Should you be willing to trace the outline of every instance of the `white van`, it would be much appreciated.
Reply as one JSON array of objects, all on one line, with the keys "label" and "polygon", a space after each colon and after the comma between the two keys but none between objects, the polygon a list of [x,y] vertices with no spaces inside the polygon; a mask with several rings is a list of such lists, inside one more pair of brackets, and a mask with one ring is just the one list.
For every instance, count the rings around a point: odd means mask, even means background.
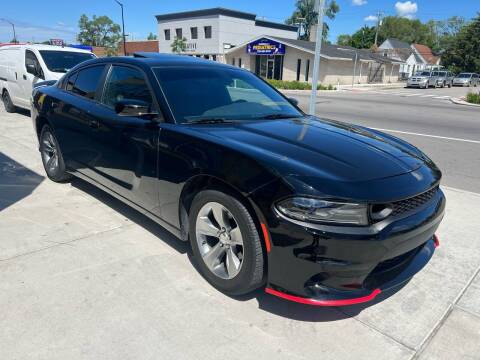
[{"label": "white van", "polygon": [[0,45],[0,93],[7,112],[14,112],[16,107],[30,109],[30,100],[33,84],[47,80],[58,80],[70,69],[79,63],[97,57],[90,51],[73,48],[48,45],[31,44]]}]

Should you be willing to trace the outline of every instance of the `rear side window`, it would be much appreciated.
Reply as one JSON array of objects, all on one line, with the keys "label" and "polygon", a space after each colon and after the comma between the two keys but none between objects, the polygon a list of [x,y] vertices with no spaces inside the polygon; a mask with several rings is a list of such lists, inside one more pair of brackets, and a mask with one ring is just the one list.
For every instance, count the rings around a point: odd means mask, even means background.
[{"label": "rear side window", "polygon": [[113,66],[107,79],[105,85],[105,90],[102,101],[106,105],[113,108],[117,102],[125,99],[142,101],[152,106],[153,100],[151,93],[144,76],[141,71],[133,68],[122,66]]},{"label": "rear side window", "polygon": [[71,91],[76,94],[84,97],[90,99],[94,99],[96,91],[104,69],[104,65],[99,66],[94,66],[78,71],[73,87]]}]

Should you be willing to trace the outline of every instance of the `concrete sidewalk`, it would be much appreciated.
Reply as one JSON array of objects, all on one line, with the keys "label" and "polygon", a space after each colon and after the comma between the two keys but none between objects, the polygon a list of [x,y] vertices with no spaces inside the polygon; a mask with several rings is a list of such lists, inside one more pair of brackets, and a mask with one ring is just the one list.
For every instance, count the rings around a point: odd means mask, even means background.
[{"label": "concrete sidewalk", "polygon": [[189,262],[188,248],[157,225],[106,194],[79,180],[63,185],[55,184],[46,179],[34,141],[30,120],[26,115],[5,113],[2,107],[0,116],[0,360],[19,359],[69,359],[323,359],[480,359],[480,245],[478,220],[480,216],[480,195],[446,187],[447,213],[439,231],[441,246],[425,269],[395,294],[385,294],[373,304],[340,308],[316,308],[287,302],[260,292],[238,299],[225,296],[206,283]]}]

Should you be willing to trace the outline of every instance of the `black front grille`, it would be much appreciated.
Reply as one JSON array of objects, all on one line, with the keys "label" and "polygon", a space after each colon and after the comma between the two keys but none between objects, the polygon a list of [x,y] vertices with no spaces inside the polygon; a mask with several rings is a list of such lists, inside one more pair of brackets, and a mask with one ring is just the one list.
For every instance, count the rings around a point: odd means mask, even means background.
[{"label": "black front grille", "polygon": [[396,216],[412,211],[425,204],[429,202],[434,197],[438,190],[438,186],[428,191],[414,197],[392,203],[393,209],[392,216]]}]

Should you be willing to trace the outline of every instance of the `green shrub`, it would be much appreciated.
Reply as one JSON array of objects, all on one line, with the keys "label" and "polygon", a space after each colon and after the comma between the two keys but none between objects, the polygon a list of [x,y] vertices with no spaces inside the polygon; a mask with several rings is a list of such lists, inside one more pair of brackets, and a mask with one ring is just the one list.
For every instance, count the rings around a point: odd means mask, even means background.
[{"label": "green shrub", "polygon": [[478,93],[468,93],[466,98],[467,102],[474,104],[480,104],[480,92]]},{"label": "green shrub", "polygon": [[[297,81],[269,80],[271,79],[267,80],[271,85],[278,89],[293,90],[310,90],[312,89],[312,85],[310,83]],[[319,84],[317,88],[319,90],[336,90],[336,88],[331,85],[326,86],[326,85]]]}]

